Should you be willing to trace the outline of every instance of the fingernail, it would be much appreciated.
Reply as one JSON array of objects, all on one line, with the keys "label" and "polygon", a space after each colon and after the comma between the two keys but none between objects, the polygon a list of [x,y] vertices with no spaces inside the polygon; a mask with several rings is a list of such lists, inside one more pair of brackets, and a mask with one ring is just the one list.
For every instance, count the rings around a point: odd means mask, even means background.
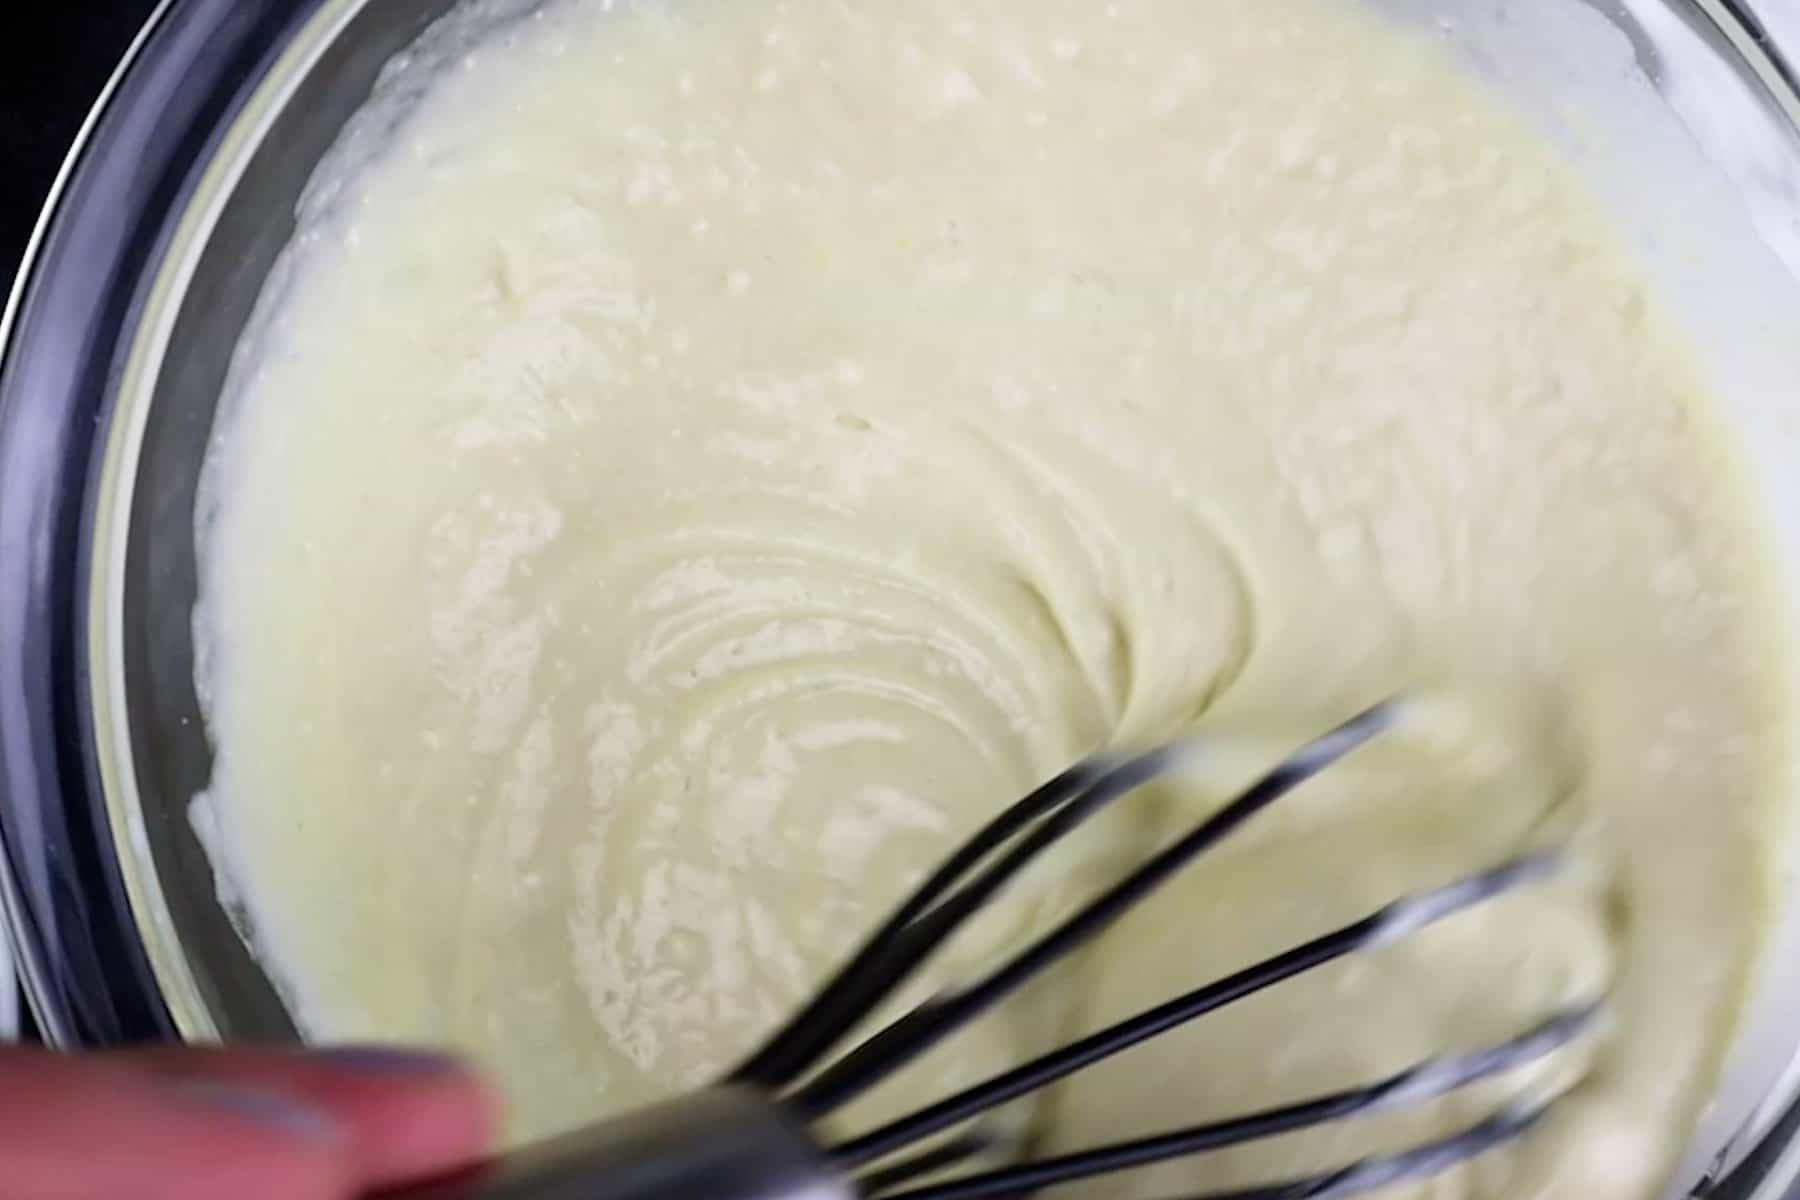
[{"label": "fingernail", "polygon": [[317,1057],[326,1064],[353,1072],[377,1075],[443,1076],[464,1074],[467,1069],[464,1063],[454,1056],[436,1052],[404,1048],[373,1046],[348,1046],[319,1050]]},{"label": "fingernail", "polygon": [[342,1139],[342,1131],[336,1122],[322,1111],[290,1097],[267,1091],[233,1085],[208,1083],[183,1083],[174,1089],[185,1098],[220,1113],[268,1127],[293,1137],[314,1141],[337,1141]]}]

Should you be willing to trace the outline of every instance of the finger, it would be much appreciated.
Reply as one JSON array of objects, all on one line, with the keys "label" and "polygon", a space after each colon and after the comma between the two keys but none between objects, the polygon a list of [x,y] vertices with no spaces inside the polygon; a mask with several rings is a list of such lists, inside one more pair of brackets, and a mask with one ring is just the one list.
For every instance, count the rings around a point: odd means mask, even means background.
[{"label": "finger", "polygon": [[67,1057],[41,1051],[0,1049],[0,1200],[244,1200],[343,1200],[354,1193],[356,1164],[344,1135],[327,1113],[281,1095],[200,1079],[163,1079],[105,1059]]},{"label": "finger", "polygon": [[439,1175],[476,1162],[490,1152],[498,1127],[498,1106],[492,1092],[453,1059],[430,1054],[377,1048],[353,1048],[313,1053],[270,1049],[229,1049],[161,1048],[122,1055],[129,1064],[163,1078],[209,1080],[270,1092],[326,1112],[345,1132],[351,1145],[357,1185],[365,1189]]}]

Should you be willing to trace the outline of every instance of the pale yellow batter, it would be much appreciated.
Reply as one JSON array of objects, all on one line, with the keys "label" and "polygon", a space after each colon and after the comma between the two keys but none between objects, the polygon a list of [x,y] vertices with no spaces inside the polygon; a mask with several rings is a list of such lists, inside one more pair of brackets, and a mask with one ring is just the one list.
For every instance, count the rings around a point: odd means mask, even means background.
[{"label": "pale yellow batter", "polygon": [[714,1078],[752,1046],[942,853],[999,806],[1088,751],[1201,731],[1215,748],[1196,776],[1138,797],[936,970],[951,978],[1222,799],[1231,785],[1354,708],[1395,691],[1417,696],[1414,722],[1260,821],[1014,1010],[989,1019],[907,1080],[928,1095],[1320,932],[1394,897],[1552,841],[1578,847],[1578,870],[1402,944],[1286,987],[1116,1061],[1013,1115],[1045,1150],[1152,1132],[1372,1079],[1433,1053],[1511,1037],[1569,1001],[1609,995],[1607,1028],[1554,1063],[1407,1118],[1347,1126],[1110,1182],[1102,1194],[1164,1196],[1294,1173],[1468,1123],[1520,1089],[1574,1089],[1529,1142],[1406,1195],[1603,1200],[1653,1195],[1707,1098],[1758,943],[1785,676],[1757,542],[1686,352],[1566,167],[1443,61],[1336,0],[756,0],[631,5],[560,0],[454,57],[420,111],[366,128],[368,166],[328,175],[240,373],[233,418],[213,457],[201,641],[219,774],[194,814],[312,1035],[445,1040],[478,1053],[509,1085],[522,1135],[563,1127]]}]

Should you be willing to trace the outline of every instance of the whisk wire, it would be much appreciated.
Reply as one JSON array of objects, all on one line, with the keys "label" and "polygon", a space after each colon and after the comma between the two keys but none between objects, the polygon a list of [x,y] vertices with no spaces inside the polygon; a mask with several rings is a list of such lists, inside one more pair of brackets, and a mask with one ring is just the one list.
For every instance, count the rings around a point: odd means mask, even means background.
[{"label": "whisk wire", "polygon": [[[924,881],[805,1006],[729,1077],[731,1082],[774,1090],[792,1083],[831,1049],[906,972],[920,963],[930,948],[901,941],[904,930],[1001,844],[1083,791],[1099,772],[1091,760],[1065,771],[995,817]],[[896,953],[897,947],[917,955],[909,959]]]},{"label": "whisk wire", "polygon": [[[1539,1060],[1574,1040],[1593,1025],[1598,1007],[1590,1005],[1567,1010],[1517,1038],[1464,1054],[1433,1058],[1378,1082],[1262,1112],[963,1178],[944,1184],[936,1200],[979,1200],[983,1197],[1012,1195],[1199,1154],[1291,1132],[1336,1120],[1365,1116],[1431,1099]],[[880,1195],[882,1176],[872,1173],[859,1180],[859,1191],[869,1197]]]},{"label": "whisk wire", "polygon": [[1394,901],[1371,915],[1131,1017],[832,1149],[831,1158],[846,1170],[869,1163],[1020,1096],[1025,1095],[1152,1038],[1324,964],[1392,940],[1395,927],[1413,932],[1493,897],[1500,892],[1550,873],[1560,859],[1553,853],[1535,853],[1439,888]]},{"label": "whisk wire", "polygon": [[[1063,956],[1090,940],[1207,850],[1218,844],[1260,811],[1383,732],[1392,720],[1391,704],[1373,707],[1299,749],[1231,802],[1016,955],[973,984],[926,1001],[855,1048],[803,1086],[790,1099],[795,1110],[809,1121],[829,1114],[972,1021]],[[1030,834],[992,870],[1006,873],[989,888],[980,877],[968,888],[976,906],[986,901],[1001,884],[1050,843],[1123,792],[1133,790],[1168,765],[1153,754],[1131,761],[1138,769],[1113,771]],[[1048,831],[1072,813],[1067,826]],[[971,914],[958,909],[955,924]],[[959,903],[961,894],[945,904]]]},{"label": "whisk wire", "polygon": [[[1188,1195],[1180,1200],[1331,1200],[1364,1194],[1410,1180],[1430,1178],[1522,1135],[1541,1119],[1548,1105],[1511,1106],[1453,1135],[1404,1152],[1368,1158],[1336,1170],[1279,1183],[1229,1191]],[[883,1195],[879,1200],[993,1200],[1024,1195],[1050,1184],[997,1180],[976,1176]]]},{"label": "whisk wire", "polygon": [[[1093,761],[1051,780],[995,819],[921,885],[807,1007],[730,1080],[775,1089],[804,1074],[884,997],[906,980],[946,939],[1044,851],[1110,804],[1165,772],[1186,747],[1177,743],[1139,755],[1108,769]],[[981,872],[957,887],[960,880],[1003,849],[1011,838],[1018,842]]]},{"label": "whisk wire", "polygon": [[[1302,747],[1239,794],[975,981],[920,1003],[823,1067],[818,1065],[959,929],[1051,847],[1122,797],[1177,767],[1193,746],[1183,742],[1123,760],[1091,760],[1056,777],[995,818],[919,886],[805,1009],[734,1073],[731,1081],[761,1087],[802,1123],[826,1118],[1005,999],[1057,961],[1080,948],[1263,810],[1391,727],[1395,704],[1379,704]],[[1422,1102],[1542,1059],[1579,1037],[1598,1019],[1598,1003],[1569,1007],[1523,1035],[1487,1048],[1433,1058],[1380,1081],[1242,1116],[1050,1158],[921,1184],[991,1150],[997,1141],[976,1117],[1236,1001],[1355,952],[1383,946],[1561,868],[1563,855],[1545,850],[1395,901],[1367,916],[1112,1025],[824,1151],[833,1171],[854,1176],[858,1195],[876,1200],[996,1200]],[[1514,1105],[1460,1132],[1404,1152],[1372,1157],[1343,1168],[1278,1184],[1185,1198],[1191,1200],[1321,1200],[1371,1191],[1403,1180],[1431,1176],[1522,1134],[1542,1110]]]},{"label": "whisk wire", "polygon": [[872,1197],[923,1177],[934,1174],[980,1155],[993,1151],[1005,1140],[979,1128],[972,1130],[915,1155],[864,1173],[855,1180],[857,1192],[862,1196]]}]

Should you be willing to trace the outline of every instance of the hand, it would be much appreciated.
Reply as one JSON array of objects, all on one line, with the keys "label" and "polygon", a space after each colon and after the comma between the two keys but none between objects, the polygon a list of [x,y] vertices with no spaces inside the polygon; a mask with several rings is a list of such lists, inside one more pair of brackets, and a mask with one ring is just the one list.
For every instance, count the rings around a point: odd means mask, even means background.
[{"label": "hand", "polygon": [[169,1048],[78,1056],[0,1048],[0,1200],[350,1200],[368,1190],[450,1172],[486,1153],[497,1128],[497,1106],[490,1092],[451,1060],[409,1052],[363,1049],[307,1053],[272,1050]]}]

